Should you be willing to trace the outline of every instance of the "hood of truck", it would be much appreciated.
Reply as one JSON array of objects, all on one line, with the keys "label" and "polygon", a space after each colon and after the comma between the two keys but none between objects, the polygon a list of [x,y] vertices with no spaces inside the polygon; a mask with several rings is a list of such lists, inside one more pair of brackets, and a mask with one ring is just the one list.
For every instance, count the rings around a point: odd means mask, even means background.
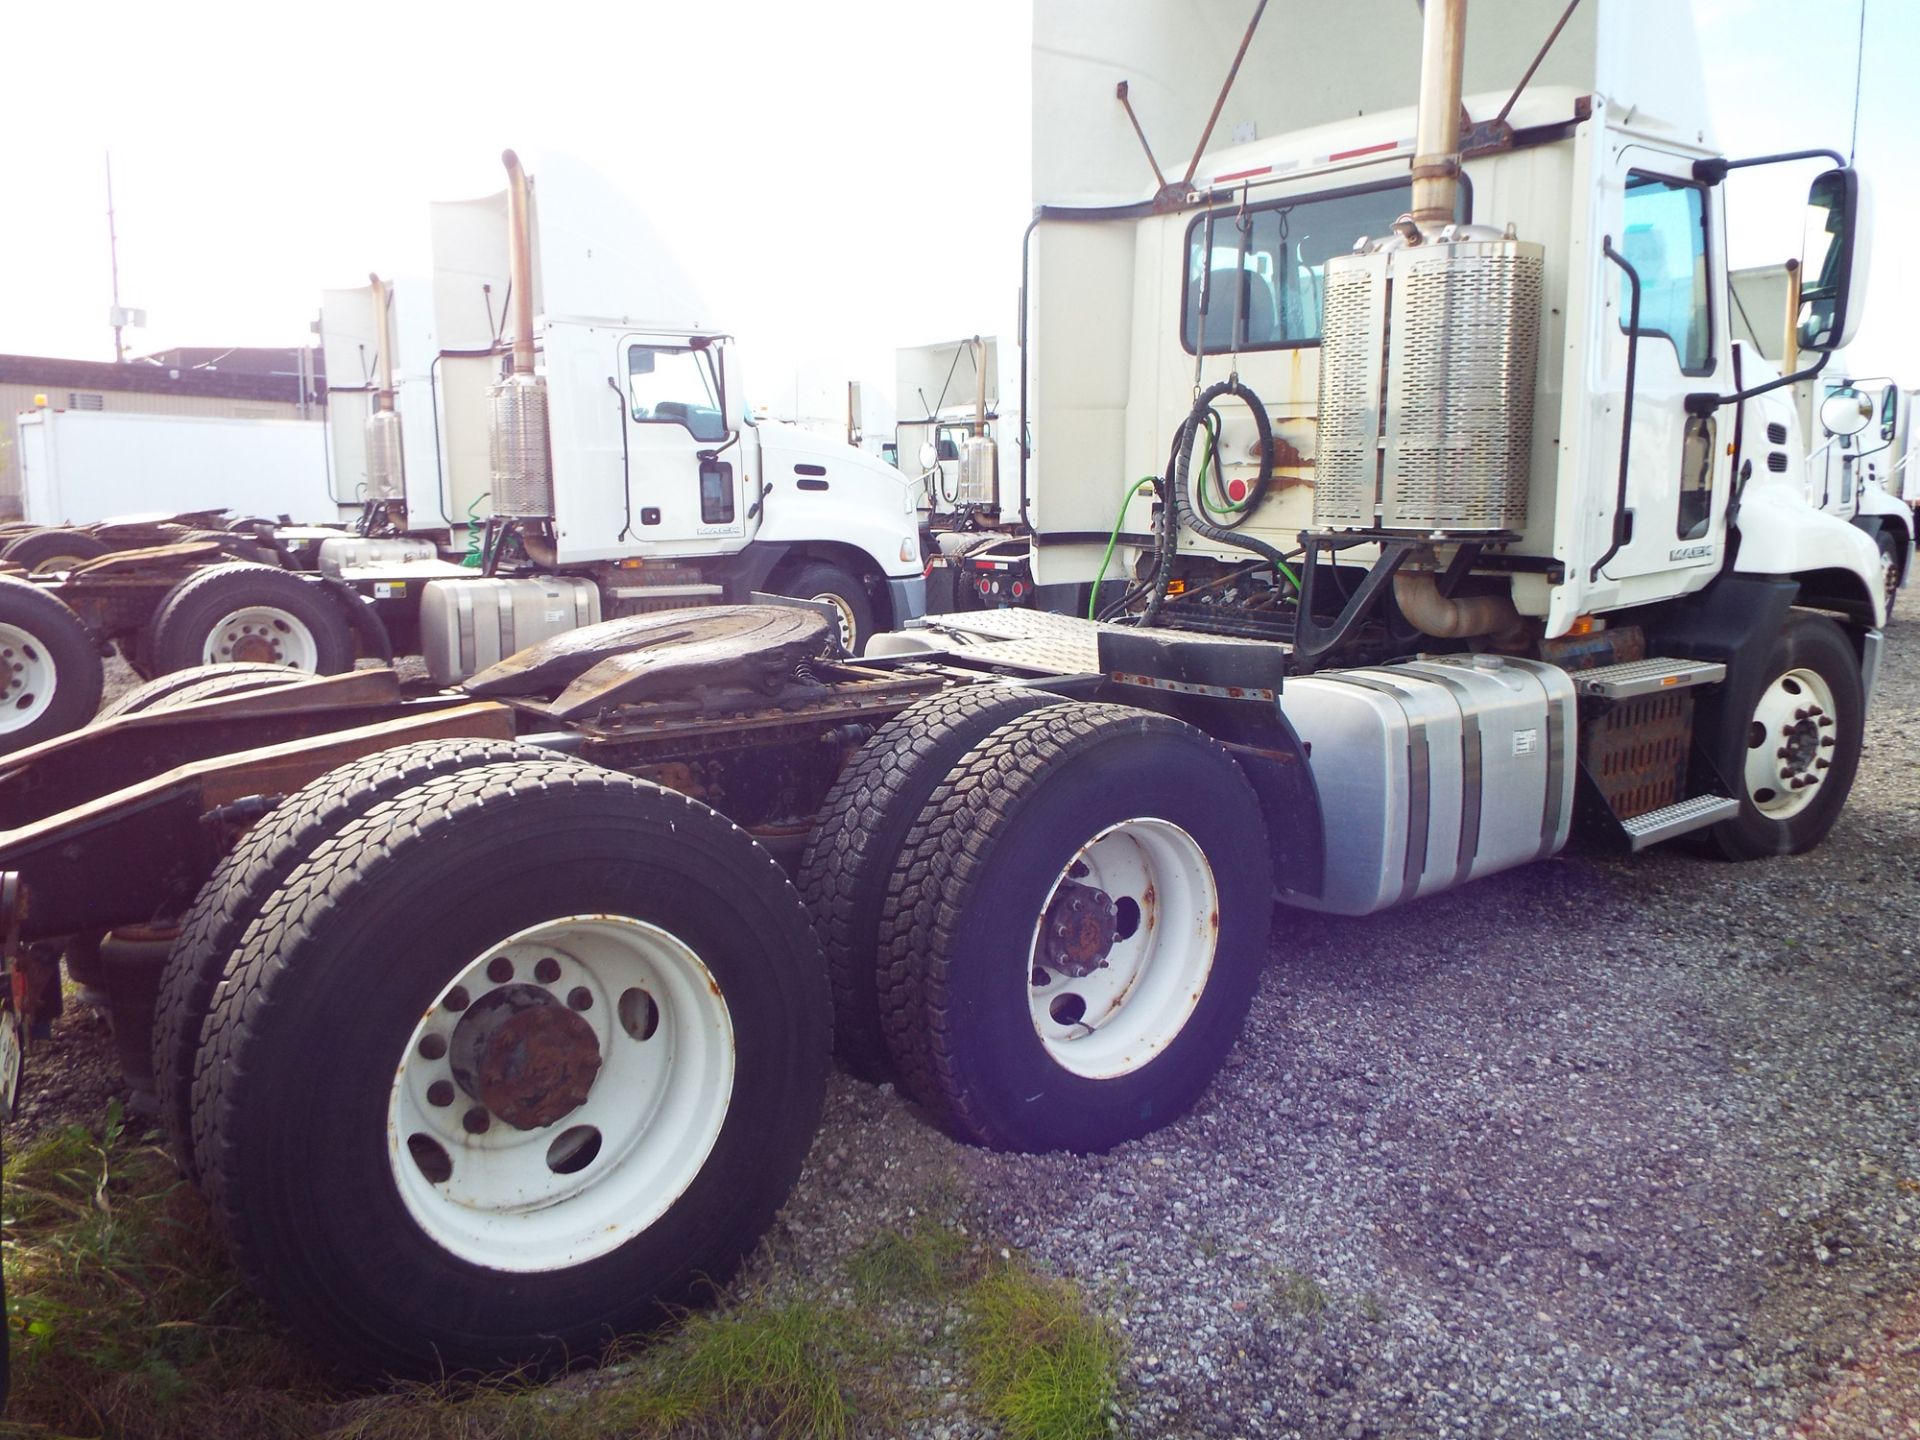
[{"label": "hood of truck", "polygon": [[869,453],[838,440],[779,423],[764,422],[758,427],[763,483],[769,488],[760,539],[796,542],[827,541],[851,544],[866,552],[887,576],[902,577],[921,573],[914,480]]}]

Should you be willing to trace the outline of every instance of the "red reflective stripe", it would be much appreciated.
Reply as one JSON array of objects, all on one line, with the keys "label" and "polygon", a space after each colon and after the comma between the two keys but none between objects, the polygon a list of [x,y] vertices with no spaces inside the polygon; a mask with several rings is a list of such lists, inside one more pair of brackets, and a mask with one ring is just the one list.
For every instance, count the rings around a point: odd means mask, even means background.
[{"label": "red reflective stripe", "polygon": [[1333,153],[1328,157],[1329,163],[1371,154],[1387,152],[1399,148],[1400,141],[1389,141],[1370,146]]},{"label": "red reflective stripe", "polygon": [[1272,173],[1273,165],[1265,165],[1259,167],[1215,176],[1214,184],[1224,183]]}]

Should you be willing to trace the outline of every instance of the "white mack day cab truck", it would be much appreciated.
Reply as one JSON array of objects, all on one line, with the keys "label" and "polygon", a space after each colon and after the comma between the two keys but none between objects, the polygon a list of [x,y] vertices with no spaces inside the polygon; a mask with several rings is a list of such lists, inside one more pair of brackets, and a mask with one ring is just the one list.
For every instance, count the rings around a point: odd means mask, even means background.
[{"label": "white mack day cab truck", "polygon": [[[242,1271],[294,1328],[365,1367],[430,1369],[554,1362],[657,1319],[733,1270],[784,1201],[818,1124],[830,1047],[862,1075],[891,1074],[931,1119],[965,1141],[1022,1150],[1105,1150],[1181,1116],[1232,1046],[1289,906],[1360,915],[1558,852],[1577,823],[1631,848],[1690,833],[1736,859],[1806,850],[1832,829],[1854,777],[1883,621],[1878,551],[1859,529],[1808,506],[1798,453],[1778,472],[1757,409],[1778,377],[1732,349],[1725,317],[1728,161],[1706,143],[1687,28],[1665,4],[1588,0],[1540,56],[1551,16],[1512,0],[1354,0],[1338,27],[1243,32],[1224,7],[1047,0],[1034,19],[1036,220],[1027,237],[1025,507],[1038,577],[1072,588],[1119,576],[1106,618],[995,609],[923,622],[847,660],[825,615],[802,603],[649,612],[563,633],[427,695],[373,669],[181,704],[176,696],[13,756],[0,775],[0,924],[29,998],[49,952],[153,943],[147,1003],[115,991],[117,1026],[151,1025],[152,1090],[182,1167],[204,1190]],[[635,421],[631,354],[663,348],[639,325],[573,322],[547,291],[546,405],[524,346],[492,398],[496,510],[561,555],[613,556],[631,519],[609,482],[577,521],[548,473],[566,456],[611,479],[663,448],[729,465],[745,444]],[[1828,156],[1812,161],[1799,333],[1810,371],[1857,323],[1868,242],[1862,178]],[[1254,134],[1150,186],[1116,84],[1147,135]],[[683,358],[727,396],[727,358],[685,332]],[[627,440],[588,426],[594,392]]]},{"label": "white mack day cab truck", "polygon": [[[0,580],[0,629],[15,675],[0,712],[0,750],[19,748],[86,723],[100,698],[102,646],[115,643],[142,674],[161,676],[203,663],[238,662],[331,675],[364,658],[423,653],[434,682],[452,682],[537,639],[607,618],[776,593],[828,606],[847,651],[923,613],[925,589],[913,495],[900,473],[872,453],[789,426],[753,421],[733,339],[711,326],[687,279],[640,214],[601,177],[559,155],[546,160],[540,186],[509,156],[509,191],[482,200],[434,204],[432,282],[329,291],[322,311],[330,380],[329,493],[350,502],[358,518],[346,527],[331,505],[302,525],[250,520],[232,535],[189,524],[43,528],[13,540],[36,574]],[[90,478],[79,463],[128,462],[128,447],[85,444],[103,426],[143,430],[158,450],[181,428],[167,418],[42,413],[25,417],[36,494],[85,494]],[[256,473],[286,462],[288,423],[224,437],[258,449]],[[521,452],[535,410],[545,428],[538,478]],[[447,557],[467,529],[484,564],[469,568]],[[320,495],[319,479],[305,463],[286,478],[301,496]],[[74,474],[50,474],[64,453]]]}]

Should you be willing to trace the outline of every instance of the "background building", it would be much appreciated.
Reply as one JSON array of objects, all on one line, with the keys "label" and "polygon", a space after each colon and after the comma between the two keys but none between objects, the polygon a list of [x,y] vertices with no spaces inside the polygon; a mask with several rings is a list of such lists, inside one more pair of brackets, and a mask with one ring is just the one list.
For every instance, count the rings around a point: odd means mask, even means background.
[{"label": "background building", "polygon": [[61,410],[125,411],[241,418],[295,419],[324,417],[326,386],[322,361],[317,347],[303,354],[299,350],[250,348],[173,350],[119,364],[0,353],[0,495],[0,519],[16,519],[22,512],[15,415],[36,407],[43,395],[46,407]]}]

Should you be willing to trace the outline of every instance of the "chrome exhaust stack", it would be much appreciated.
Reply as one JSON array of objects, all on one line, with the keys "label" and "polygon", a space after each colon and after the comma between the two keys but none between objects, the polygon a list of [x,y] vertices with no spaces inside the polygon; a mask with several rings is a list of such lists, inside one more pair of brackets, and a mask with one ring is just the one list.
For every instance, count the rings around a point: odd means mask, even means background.
[{"label": "chrome exhaust stack", "polygon": [[1412,192],[1412,220],[1423,232],[1453,223],[1457,214],[1461,162],[1462,102],[1467,0],[1425,0]]},{"label": "chrome exhaust stack", "polygon": [[370,276],[376,328],[376,358],[377,380],[373,406],[365,422],[367,496],[368,506],[383,505],[404,500],[405,482],[400,416],[395,407],[395,397],[390,287],[376,273]]},{"label": "chrome exhaust stack", "polygon": [[513,335],[510,373],[491,390],[489,422],[493,511],[499,518],[552,519],[554,508],[547,392],[544,379],[536,375],[529,180],[517,156],[510,149],[502,155],[509,177],[508,199],[509,267]]}]

